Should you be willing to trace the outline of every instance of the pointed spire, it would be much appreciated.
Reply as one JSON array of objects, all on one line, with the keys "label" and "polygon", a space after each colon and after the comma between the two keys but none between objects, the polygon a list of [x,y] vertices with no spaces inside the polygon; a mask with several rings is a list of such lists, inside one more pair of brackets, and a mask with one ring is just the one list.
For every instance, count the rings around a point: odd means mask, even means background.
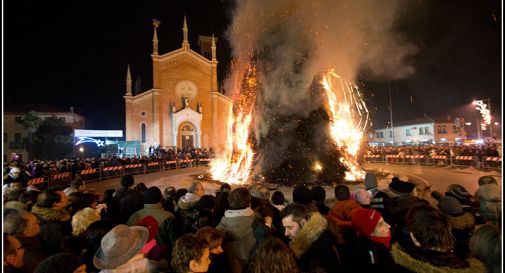
[{"label": "pointed spire", "polygon": [[132,94],[132,81],[131,76],[130,67],[128,64],[127,68],[126,85],[126,94],[127,96],[131,96]]},{"label": "pointed spire", "polygon": [[186,16],[184,16],[183,31],[183,41],[182,46],[184,49],[188,49],[189,48],[188,35],[188,29],[186,20]]},{"label": "pointed spire", "polygon": [[153,37],[153,41],[152,39],[153,45],[153,55],[158,55],[158,44],[157,29],[159,26],[161,22],[155,19],[153,19],[154,32]]},{"label": "pointed spire", "polygon": [[216,46],[215,41],[214,34],[212,34],[212,42],[211,46],[212,54],[212,61],[216,61],[217,60],[216,57]]}]

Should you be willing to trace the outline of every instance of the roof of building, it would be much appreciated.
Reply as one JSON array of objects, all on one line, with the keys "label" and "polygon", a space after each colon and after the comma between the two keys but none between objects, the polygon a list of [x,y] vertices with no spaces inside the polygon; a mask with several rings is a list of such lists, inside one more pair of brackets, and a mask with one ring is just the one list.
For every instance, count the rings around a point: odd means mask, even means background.
[{"label": "roof of building", "polygon": [[402,121],[396,122],[393,123],[394,126],[401,126],[412,125],[430,123],[434,123],[435,121],[430,117],[426,115],[426,116],[409,120]]},{"label": "roof of building", "polygon": [[45,104],[25,104],[23,105],[4,105],[4,112],[7,113],[27,113],[31,111],[33,111],[41,113],[56,113],[71,112],[70,108],[66,110],[51,105]]}]

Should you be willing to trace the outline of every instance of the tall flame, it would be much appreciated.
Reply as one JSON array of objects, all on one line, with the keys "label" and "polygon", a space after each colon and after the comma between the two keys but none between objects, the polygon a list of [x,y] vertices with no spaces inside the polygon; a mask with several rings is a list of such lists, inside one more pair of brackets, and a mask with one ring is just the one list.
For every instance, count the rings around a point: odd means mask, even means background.
[{"label": "tall flame", "polygon": [[331,70],[323,77],[322,83],[326,91],[329,115],[331,120],[330,125],[330,134],[339,147],[343,152],[340,160],[349,170],[346,174],[345,179],[350,180],[363,179],[366,173],[359,167],[357,159],[358,152],[362,141],[364,132],[367,127],[369,113],[356,85],[341,79],[342,78]]},{"label": "tall flame", "polygon": [[237,99],[234,101],[233,110],[227,122],[227,138],[224,152],[210,163],[211,167],[210,171],[213,179],[232,184],[243,184],[248,183],[249,178],[254,155],[251,142],[249,137],[255,101],[258,82],[256,69],[252,63],[248,62],[235,71],[234,79],[232,83],[233,93]]}]

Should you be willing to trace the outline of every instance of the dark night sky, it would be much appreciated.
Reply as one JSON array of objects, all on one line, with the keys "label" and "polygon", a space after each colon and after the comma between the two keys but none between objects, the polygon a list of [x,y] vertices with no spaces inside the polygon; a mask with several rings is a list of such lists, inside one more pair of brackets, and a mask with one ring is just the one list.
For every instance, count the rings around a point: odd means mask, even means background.
[{"label": "dark night sky", "polygon": [[[132,66],[132,79],[140,79],[142,91],[151,88],[152,17],[162,22],[158,30],[159,52],[163,54],[181,47],[183,15],[187,15],[191,48],[198,52],[197,40],[198,34],[207,35],[215,34],[219,38],[217,46],[221,82],[226,73],[230,59],[230,47],[224,34],[225,30],[231,19],[232,1],[207,0],[163,1],[73,1],[61,2],[28,0],[24,1],[5,1],[4,6],[4,76],[3,97],[5,105],[47,103],[67,109],[71,106],[94,123],[94,129],[124,129],[124,100],[126,67],[128,63]],[[430,1],[416,0],[409,3],[402,11],[402,16],[398,18],[396,31],[419,48],[412,61],[417,72],[408,78],[391,82],[394,120],[401,120],[422,116],[423,112],[436,116],[449,114],[470,119],[478,117],[468,104],[475,98],[491,98],[494,119],[501,121],[502,29],[502,9],[500,0],[471,1],[467,0]],[[375,124],[381,128],[389,118],[388,101],[388,82],[366,82],[366,75],[362,75],[361,88],[367,98],[369,109],[376,109]]]}]

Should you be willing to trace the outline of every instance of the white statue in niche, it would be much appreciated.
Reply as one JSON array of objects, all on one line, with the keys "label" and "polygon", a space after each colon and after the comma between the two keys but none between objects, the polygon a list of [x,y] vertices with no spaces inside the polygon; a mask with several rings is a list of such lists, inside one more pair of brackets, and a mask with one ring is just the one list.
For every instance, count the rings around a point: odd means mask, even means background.
[{"label": "white statue in niche", "polygon": [[189,99],[186,97],[182,98],[184,99],[184,108],[188,108],[189,106]]}]

